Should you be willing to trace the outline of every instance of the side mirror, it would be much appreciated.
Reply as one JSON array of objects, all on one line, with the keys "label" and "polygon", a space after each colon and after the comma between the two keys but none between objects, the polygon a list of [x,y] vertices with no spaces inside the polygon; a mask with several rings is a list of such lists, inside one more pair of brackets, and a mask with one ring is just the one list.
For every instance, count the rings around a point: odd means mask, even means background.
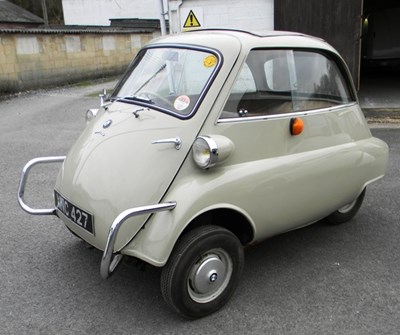
[{"label": "side mirror", "polygon": [[104,88],[102,93],[99,95],[100,99],[100,107],[103,107],[105,104],[105,99],[107,95],[107,92],[105,88]]},{"label": "side mirror", "polygon": [[[86,122],[88,123],[93,119],[95,118],[99,110],[98,108],[94,109],[90,109],[86,111],[86,116],[85,114]],[[101,94],[99,94],[100,100],[100,108],[106,106],[106,102],[105,101],[107,96],[107,92],[104,88]]]}]

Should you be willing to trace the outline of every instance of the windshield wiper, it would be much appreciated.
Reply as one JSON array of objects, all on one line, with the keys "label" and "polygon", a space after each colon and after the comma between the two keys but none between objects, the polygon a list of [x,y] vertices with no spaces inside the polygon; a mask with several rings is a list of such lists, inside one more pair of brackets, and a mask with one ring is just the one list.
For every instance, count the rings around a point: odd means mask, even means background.
[{"label": "windshield wiper", "polygon": [[154,103],[150,98],[139,96],[127,96],[122,98],[117,98],[120,99],[134,101],[144,102],[150,104],[154,104]]},{"label": "windshield wiper", "polygon": [[143,83],[133,94],[134,95],[138,92],[140,91],[154,78],[162,71],[166,68],[166,64],[163,64],[158,70]]}]

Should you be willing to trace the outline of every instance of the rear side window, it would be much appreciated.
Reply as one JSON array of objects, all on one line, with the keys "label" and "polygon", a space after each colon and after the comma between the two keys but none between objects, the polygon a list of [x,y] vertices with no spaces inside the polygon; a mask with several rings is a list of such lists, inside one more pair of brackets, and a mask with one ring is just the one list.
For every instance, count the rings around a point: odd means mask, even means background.
[{"label": "rear side window", "polygon": [[295,50],[269,50],[252,50],[249,55],[237,78],[223,112],[221,118],[248,116],[274,115],[326,108],[350,103],[355,101],[348,81],[334,59],[325,54],[313,51]]}]

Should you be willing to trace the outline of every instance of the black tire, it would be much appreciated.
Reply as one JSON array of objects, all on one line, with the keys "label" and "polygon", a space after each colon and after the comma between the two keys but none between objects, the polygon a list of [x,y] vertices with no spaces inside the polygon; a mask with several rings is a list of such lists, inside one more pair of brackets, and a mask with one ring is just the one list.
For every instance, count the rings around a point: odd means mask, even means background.
[{"label": "black tire", "polygon": [[186,318],[200,318],[215,312],[225,305],[236,289],[244,265],[244,255],[241,243],[233,233],[221,227],[208,225],[196,228],[181,237],[178,241],[167,263],[163,269],[161,277],[161,290],[166,303],[174,310]]},{"label": "black tire", "polygon": [[336,225],[344,223],[350,221],[356,214],[360,208],[365,196],[366,189],[364,187],[364,189],[358,197],[352,202],[345,206],[344,206],[333,213],[327,217],[327,219],[328,223],[332,225]]}]

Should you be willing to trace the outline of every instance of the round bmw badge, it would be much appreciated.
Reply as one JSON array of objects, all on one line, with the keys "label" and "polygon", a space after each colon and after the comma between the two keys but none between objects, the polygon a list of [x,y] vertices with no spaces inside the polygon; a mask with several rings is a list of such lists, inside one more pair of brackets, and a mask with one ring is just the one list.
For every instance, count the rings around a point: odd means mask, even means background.
[{"label": "round bmw badge", "polygon": [[103,128],[105,129],[109,127],[112,123],[112,121],[113,120],[109,119],[103,123]]}]

